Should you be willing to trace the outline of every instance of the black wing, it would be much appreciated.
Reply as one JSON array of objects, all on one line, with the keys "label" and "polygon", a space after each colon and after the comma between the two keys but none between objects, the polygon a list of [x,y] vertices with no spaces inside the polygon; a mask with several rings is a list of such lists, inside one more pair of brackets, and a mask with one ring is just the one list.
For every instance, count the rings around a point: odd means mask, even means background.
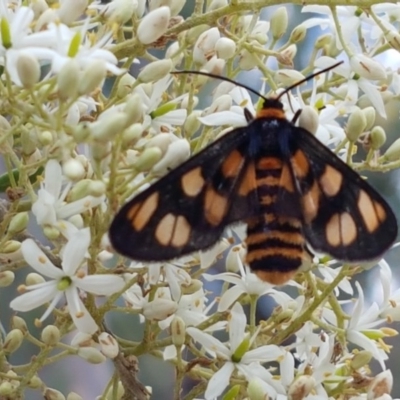
[{"label": "black wing", "polygon": [[220,237],[228,224],[247,218],[257,213],[258,203],[255,188],[256,184],[254,162],[248,155],[249,139],[246,128],[238,128],[219,139],[143,191],[122,207],[111,224],[109,233],[111,242],[116,251],[133,259],[145,261],[162,261],[178,257],[213,245]]},{"label": "black wing", "polygon": [[384,253],[393,243],[397,235],[397,224],[395,216],[390,207],[377,191],[310,133],[302,128],[296,128],[294,141],[297,151],[293,151],[290,161],[291,169],[300,199],[303,221],[303,229],[306,239],[315,250],[326,253],[337,259],[347,261],[363,261],[376,259]]}]

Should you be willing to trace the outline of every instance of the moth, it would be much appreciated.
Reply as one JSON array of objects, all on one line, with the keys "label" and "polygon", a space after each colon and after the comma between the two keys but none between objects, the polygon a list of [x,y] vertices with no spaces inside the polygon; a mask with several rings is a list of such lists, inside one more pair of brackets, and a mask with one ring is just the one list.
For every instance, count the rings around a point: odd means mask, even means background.
[{"label": "moth", "polygon": [[[292,278],[304,261],[309,258],[310,247],[315,251],[328,254],[336,259],[352,263],[378,259],[393,243],[397,235],[397,225],[394,213],[378,192],[307,130],[294,124],[299,114],[290,122],[286,117],[280,99],[297,85],[291,86],[275,98],[266,98],[247,86],[239,84],[262,98],[263,104],[254,119],[244,110],[249,125],[233,130],[211,144],[137,195],[123,206],[112,221],[109,233],[110,240],[115,250],[125,256],[140,261],[166,261],[200,250],[208,249],[220,239],[226,227],[239,222],[247,223],[247,250],[246,263],[262,280],[275,284],[283,284]],[[310,76],[306,80],[334,68],[337,64]],[[220,78],[211,74],[195,72],[199,74]]]}]

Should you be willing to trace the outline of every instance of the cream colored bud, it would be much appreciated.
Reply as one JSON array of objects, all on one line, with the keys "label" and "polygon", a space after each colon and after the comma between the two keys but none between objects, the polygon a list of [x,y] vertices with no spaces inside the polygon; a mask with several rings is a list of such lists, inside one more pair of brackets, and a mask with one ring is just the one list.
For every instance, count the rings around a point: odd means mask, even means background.
[{"label": "cream colored bud", "polygon": [[56,13],[56,11],[51,8],[49,8],[43,12],[37,20],[34,26],[34,32],[38,32],[42,30],[47,29],[48,24],[55,22],[59,20],[59,18]]},{"label": "cream colored bud", "polygon": [[358,107],[349,116],[345,131],[347,137],[351,142],[355,142],[359,137],[365,130],[367,122],[365,115]]},{"label": "cream colored bud", "polygon": [[84,14],[86,9],[88,5],[88,0],[65,0],[60,3],[60,6],[57,12],[61,22],[68,26],[79,19]]},{"label": "cream colored bud", "polygon": [[279,69],[275,74],[275,80],[280,83],[281,83],[286,87],[296,83],[304,79],[304,75],[299,72],[295,70],[285,69]]},{"label": "cream colored bud", "polygon": [[143,132],[143,128],[142,124],[138,123],[135,123],[123,131],[122,136],[122,142],[123,146],[133,146],[141,137]]},{"label": "cream colored bud", "polygon": [[36,142],[35,144],[34,136],[33,132],[32,132],[27,129],[22,129],[21,136],[21,141],[22,151],[24,155],[29,156],[35,153],[37,149]]},{"label": "cream colored bud", "polygon": [[225,263],[225,269],[229,272],[237,272],[241,270],[243,264],[243,260],[246,253],[245,248],[241,245],[237,245],[231,247],[228,252]]},{"label": "cream colored bud", "polygon": [[180,347],[185,343],[186,329],[186,325],[182,318],[178,316],[175,316],[172,321],[170,326],[172,341],[175,346]]},{"label": "cream colored bud", "polygon": [[30,286],[43,283],[45,282],[45,280],[43,276],[35,272],[32,272],[27,275],[25,279],[25,282],[27,286]]},{"label": "cream colored bud", "polygon": [[127,101],[123,111],[127,116],[127,126],[140,122],[143,118],[143,101],[140,95],[136,93],[135,93],[130,96],[129,97]]},{"label": "cream colored bud", "polygon": [[7,287],[11,285],[14,281],[15,277],[15,275],[13,271],[9,271],[5,270],[5,271],[0,272],[0,287]]},{"label": "cream colored bud", "polygon": [[370,130],[373,126],[375,122],[376,116],[376,111],[374,107],[370,106],[363,109],[362,110],[363,114],[364,113],[366,120],[366,125],[365,130]]},{"label": "cream colored bud", "polygon": [[172,62],[174,66],[176,66],[180,64],[183,59],[185,53],[180,51],[180,45],[178,41],[175,41],[168,47],[165,54],[165,58],[170,59],[171,59]]},{"label": "cream colored bud", "polygon": [[89,347],[95,344],[93,340],[92,335],[85,333],[81,332],[77,332],[71,341],[71,346],[76,347]]},{"label": "cream colored bud", "polygon": [[38,389],[42,387],[43,387],[43,382],[37,375],[33,375],[35,376],[31,377],[27,383],[28,387],[32,389]]},{"label": "cream colored bud", "polygon": [[362,350],[355,354],[354,356],[350,363],[350,367],[354,370],[357,370],[365,366],[368,366],[373,357],[372,353],[366,350]]},{"label": "cream colored bud", "polygon": [[258,63],[258,60],[256,56],[245,49],[244,49],[240,52],[239,59],[239,67],[243,70],[250,70],[256,67]]},{"label": "cream colored bud", "polygon": [[137,171],[141,172],[150,170],[162,157],[162,151],[157,147],[149,147],[144,150],[137,159],[133,166]]},{"label": "cream colored bud", "polygon": [[249,400],[267,400],[270,398],[266,397],[265,390],[265,389],[260,378],[255,377],[249,381],[247,388],[247,393],[249,397]]},{"label": "cream colored bud", "polygon": [[290,386],[288,390],[288,398],[295,399],[299,400],[304,399],[309,395],[316,384],[314,377],[307,375],[297,377],[294,382]]},{"label": "cream colored bud", "polygon": [[13,396],[16,391],[16,387],[11,382],[7,381],[3,381],[0,385],[0,396],[7,398],[13,398]]},{"label": "cream colored bud", "polygon": [[274,39],[277,40],[281,38],[286,32],[288,25],[288,16],[286,7],[279,7],[273,14],[270,20],[270,30],[272,34]]},{"label": "cream colored bud", "polygon": [[117,97],[121,99],[124,99],[128,94],[132,92],[132,88],[134,87],[136,80],[133,76],[128,73],[125,73],[119,80],[117,88]]},{"label": "cream colored bud", "polygon": [[384,129],[380,126],[375,126],[371,131],[369,136],[370,144],[370,145],[373,150],[377,150],[382,147],[382,146],[386,141],[386,134]]},{"label": "cream colored bud", "polygon": [[73,99],[77,98],[78,94],[79,79],[80,73],[80,68],[78,63],[74,58],[70,58],[61,68],[57,76],[58,93],[61,99]]},{"label": "cream colored bud", "polygon": [[127,125],[128,118],[126,114],[122,112],[117,112],[100,119],[90,125],[92,136],[96,141],[107,142],[112,140],[120,133],[124,130]]},{"label": "cream colored bud", "polygon": [[384,161],[398,161],[400,158],[400,139],[397,139],[386,151],[382,157]]},{"label": "cream colored bud", "polygon": [[11,327],[19,330],[24,333],[28,332],[27,324],[26,324],[25,320],[18,316],[13,316],[11,320]]},{"label": "cream colored bud", "polygon": [[27,88],[31,88],[39,81],[40,77],[40,66],[38,60],[31,54],[27,52],[21,51],[16,63],[16,68],[18,75],[23,87]]},{"label": "cream colored bud", "polygon": [[90,180],[89,185],[89,190],[88,194],[94,196],[94,197],[98,197],[103,196],[106,192],[106,186],[104,182],[99,180]]},{"label": "cream colored bud", "polygon": [[373,59],[362,54],[357,54],[350,59],[350,64],[354,72],[363,77],[370,80],[377,80],[386,79],[387,75],[385,69],[380,63]]},{"label": "cream colored bud", "polygon": [[43,131],[40,131],[38,134],[38,139],[41,145],[46,146],[53,144],[53,136],[51,132],[47,130]]},{"label": "cream colored bud", "polygon": [[149,0],[149,8],[151,11],[156,9],[162,6],[166,6],[170,7],[171,15],[175,16],[179,14],[185,4],[185,0]]},{"label": "cream colored bud", "polygon": [[330,34],[325,34],[318,37],[315,43],[315,48],[317,49],[321,49],[325,47],[326,46],[330,45],[331,41],[332,43],[333,36]]},{"label": "cream colored bud", "polygon": [[146,83],[151,82],[155,82],[161,79],[171,72],[173,66],[173,62],[169,59],[162,59],[164,60],[159,60],[148,64],[143,68],[139,74],[137,79],[141,82]]},{"label": "cream colored bud", "polygon": [[104,15],[110,23],[114,23],[120,25],[122,25],[129,21],[133,16],[135,12],[138,8],[138,0],[115,0],[108,3],[104,10]]},{"label": "cream colored bud", "polygon": [[77,181],[82,180],[85,176],[86,172],[82,164],[82,163],[75,159],[71,158],[70,159],[63,163],[62,169],[63,173],[69,180],[73,181]]},{"label": "cream colored bud", "polygon": [[187,43],[193,43],[197,41],[201,34],[209,30],[210,28],[208,25],[202,24],[189,29],[186,34],[186,39]]},{"label": "cream colored bud", "polygon": [[221,75],[225,67],[226,63],[226,61],[222,59],[215,56],[214,56],[209,60],[202,66],[202,70],[216,75]]},{"label": "cream colored bud", "polygon": [[88,65],[80,76],[78,90],[80,95],[88,95],[102,85],[103,82],[106,76],[107,71],[105,61],[99,60],[94,60]]},{"label": "cream colored bud", "polygon": [[3,350],[6,354],[10,354],[16,351],[21,345],[23,341],[24,337],[24,335],[22,331],[18,329],[12,329],[6,336],[4,340],[4,343],[2,348]]},{"label": "cream colored bud", "polygon": [[118,343],[113,336],[106,332],[102,332],[99,336],[98,338],[102,353],[107,357],[111,359],[114,359],[119,353],[119,348]]},{"label": "cream colored bud", "polygon": [[231,58],[235,55],[236,49],[236,44],[232,39],[224,37],[218,39],[215,45],[215,49],[219,58],[221,58],[225,60],[227,60]]},{"label": "cream colored bud", "polygon": [[86,140],[90,137],[91,131],[91,125],[85,122],[81,122],[83,123],[80,123],[74,127],[73,128],[72,135],[78,144],[81,143],[88,141]]},{"label": "cream colored bud", "polygon": [[149,44],[154,42],[162,36],[166,32],[171,15],[169,7],[163,6],[152,11],[145,16],[141,21],[138,27],[137,32],[137,36],[140,42],[144,44]]},{"label": "cream colored bud", "polygon": [[190,283],[191,284],[182,284],[181,287],[182,294],[189,295],[187,294],[192,294],[196,292],[201,289],[202,289],[203,285],[203,284],[200,280],[196,279],[192,279]]},{"label": "cream colored bud", "polygon": [[367,395],[367,399],[370,400],[377,399],[387,394],[390,395],[393,387],[393,378],[392,374],[390,370],[386,370],[376,375],[372,381],[368,390]]},{"label": "cream colored bud", "polygon": [[157,175],[163,175],[169,171],[173,169],[185,161],[190,157],[190,143],[185,139],[179,139],[169,144],[167,151],[163,157],[153,167],[152,172]]},{"label": "cream colored bud", "polygon": [[72,202],[83,198],[91,194],[90,191],[91,180],[89,179],[82,179],[74,185],[72,189],[69,191],[68,195],[67,200]]},{"label": "cream colored bud", "polygon": [[59,343],[61,335],[59,330],[56,326],[52,325],[48,325],[42,330],[41,334],[41,338],[42,340],[46,345],[53,346],[57,345]]},{"label": "cream colored bud", "polygon": [[[67,396],[67,400],[83,400],[83,398],[76,393],[74,392],[70,392]],[[121,397],[117,397],[116,400],[119,400],[120,398]]]},{"label": "cream colored bud", "polygon": [[160,321],[165,319],[171,315],[175,313],[178,308],[177,303],[171,300],[157,298],[150,302],[145,304],[143,308],[143,314],[145,318],[149,320]]},{"label": "cream colored bud", "polygon": [[58,229],[51,226],[46,226],[43,228],[43,232],[44,236],[50,240],[55,240],[60,237],[60,232]]},{"label": "cream colored bud", "polygon": [[9,240],[5,242],[5,243],[1,248],[1,253],[10,254],[8,253],[13,253],[19,250],[21,246],[21,244],[19,241],[13,240]]},{"label": "cream colored bud", "polygon": [[289,41],[292,43],[298,43],[304,40],[307,33],[307,30],[305,26],[303,25],[299,25],[293,29],[290,36]]},{"label": "cream colored bud", "polygon": [[8,227],[8,233],[13,234],[21,232],[26,229],[27,226],[29,222],[29,214],[26,212],[21,212],[12,217],[12,218]]},{"label": "cream colored bud", "polygon": [[35,0],[30,4],[30,8],[33,10],[35,19],[36,21],[42,13],[46,11],[49,7],[46,1],[47,0]]},{"label": "cream colored bud", "polygon": [[385,36],[387,41],[392,48],[398,51],[400,51],[400,35],[398,32],[391,30]]},{"label": "cream colored bud", "polygon": [[201,123],[197,117],[201,116],[201,111],[197,110],[196,110],[189,114],[183,126],[184,131],[186,137],[191,137],[197,132],[201,125]]},{"label": "cream colored bud", "polygon": [[220,34],[218,28],[213,27],[200,34],[194,46],[193,51],[193,59],[195,63],[202,65],[206,63],[215,53],[215,46],[217,42],[220,38]]},{"label": "cream colored bud", "polygon": [[65,396],[59,391],[52,388],[46,388],[43,393],[44,399],[49,400],[65,400]]},{"label": "cream colored bud", "polygon": [[297,52],[297,47],[295,44],[291,44],[284,50],[277,55],[277,58],[278,62],[284,65],[293,66],[293,60]]},{"label": "cream colored bud", "polygon": [[214,100],[210,106],[205,114],[208,115],[220,112],[229,110],[232,106],[232,98],[229,94],[224,94]]},{"label": "cream colored bud", "polygon": [[302,110],[300,115],[298,119],[298,125],[314,135],[315,135],[318,129],[319,125],[319,116],[315,108],[311,106],[306,105]]},{"label": "cream colored bud", "polygon": [[78,349],[78,356],[86,360],[92,364],[98,364],[102,363],[106,361],[106,357],[98,350],[92,347],[83,347]]}]

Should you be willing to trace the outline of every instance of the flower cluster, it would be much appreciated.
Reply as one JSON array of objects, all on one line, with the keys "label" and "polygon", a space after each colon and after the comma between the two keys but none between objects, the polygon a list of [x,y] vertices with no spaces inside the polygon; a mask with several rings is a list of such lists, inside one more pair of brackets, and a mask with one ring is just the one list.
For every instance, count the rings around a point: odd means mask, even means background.
[{"label": "flower cluster", "polygon": [[[384,150],[386,134],[377,119],[391,118],[390,107],[398,102],[400,83],[398,68],[400,5],[361,1],[360,6],[308,5],[301,9],[303,22],[297,21],[300,9],[288,6],[271,9],[262,1],[223,1],[196,2],[193,15],[185,15],[195,2],[181,0],[161,1],[129,0],[94,1],[0,0],[0,152],[5,169],[0,175],[0,190],[8,197],[1,202],[0,283],[13,289],[9,305],[14,313],[10,326],[0,324],[4,357],[17,352],[25,340],[37,345],[36,356],[18,365],[10,358],[0,374],[0,398],[23,398],[27,389],[40,390],[45,398],[63,399],[64,395],[39,378],[43,367],[69,356],[77,356],[94,365],[112,358],[116,371],[103,393],[91,392],[90,397],[119,398],[133,393],[146,400],[161,381],[156,372],[151,388],[146,388],[137,380],[135,356],[150,354],[175,367],[174,399],[181,399],[185,377],[197,382],[186,392],[184,399],[348,399],[353,400],[392,399],[393,374],[390,369],[390,346],[386,341],[398,332],[385,325],[400,320],[399,290],[393,288],[392,270],[384,259],[376,261],[382,298],[367,303],[368,293],[354,278],[365,269],[360,266],[342,265],[319,254],[283,288],[259,280],[246,266],[243,226],[233,225],[212,248],[163,263],[136,262],[113,253],[107,234],[113,216],[126,201],[234,127],[245,126],[258,109],[247,90],[228,81],[217,81],[207,108],[199,97],[209,79],[195,74],[172,74],[176,69],[199,70],[237,80],[252,80],[269,97],[340,60],[344,63],[312,79],[305,90],[299,85],[282,99],[288,120],[301,113],[297,122],[358,171],[387,171],[400,167],[400,137]],[[119,336],[106,316],[111,310],[114,316],[139,316],[123,324],[126,330]],[[24,318],[26,312],[40,308],[33,329],[41,330],[36,338]],[[256,307],[269,303],[271,313],[260,316]],[[296,55],[301,48],[303,69],[299,70]],[[76,333],[68,345],[65,335]],[[14,284],[17,274],[25,283]],[[82,398],[71,391],[67,398]]]}]

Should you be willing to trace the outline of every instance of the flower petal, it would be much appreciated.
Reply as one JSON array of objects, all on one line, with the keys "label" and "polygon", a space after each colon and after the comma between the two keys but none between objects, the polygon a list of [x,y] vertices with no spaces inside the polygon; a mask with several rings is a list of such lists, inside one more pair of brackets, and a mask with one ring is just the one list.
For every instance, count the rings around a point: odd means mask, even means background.
[{"label": "flower petal", "polygon": [[52,281],[47,283],[47,285],[42,285],[41,288],[27,292],[17,297],[10,302],[10,307],[15,310],[24,312],[29,311],[51,301],[58,293],[56,282]]},{"label": "flower petal", "polygon": [[234,364],[231,362],[227,362],[224,366],[213,375],[208,384],[205,393],[205,400],[211,400],[216,399],[225,389],[228,386],[230,378],[234,369]]},{"label": "flower petal", "polygon": [[89,227],[79,231],[69,240],[64,249],[63,253],[63,257],[62,266],[65,273],[70,276],[74,274],[84,259],[85,254],[87,251],[91,240]]},{"label": "flower petal", "polygon": [[109,296],[120,291],[124,287],[125,283],[124,279],[120,276],[117,276],[109,274],[102,275],[89,275],[82,278],[74,277],[73,280],[77,287],[87,292],[92,293],[96,295],[105,295]]}]

